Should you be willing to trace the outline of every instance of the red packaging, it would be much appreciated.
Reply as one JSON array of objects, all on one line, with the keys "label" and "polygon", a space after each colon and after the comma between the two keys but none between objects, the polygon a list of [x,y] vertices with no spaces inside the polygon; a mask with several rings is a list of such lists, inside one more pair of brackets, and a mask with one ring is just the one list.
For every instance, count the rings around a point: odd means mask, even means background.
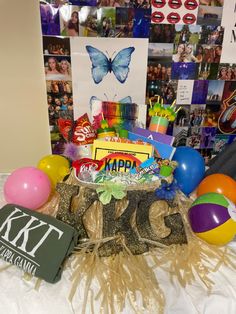
[{"label": "red packaging", "polygon": [[87,113],[86,112],[83,116],[79,117],[75,123],[73,134],[72,142],[78,145],[83,145],[92,144],[96,138],[96,134],[89,120]]},{"label": "red packaging", "polygon": [[95,160],[88,158],[82,158],[82,159],[74,161],[73,160],[72,167],[76,169],[76,175],[78,175],[80,173],[86,172],[97,171],[102,167],[103,163],[103,161]]},{"label": "red packaging", "polygon": [[58,126],[60,133],[67,142],[70,141],[71,134],[73,123],[73,121],[69,119],[67,119],[59,118],[58,121]]}]

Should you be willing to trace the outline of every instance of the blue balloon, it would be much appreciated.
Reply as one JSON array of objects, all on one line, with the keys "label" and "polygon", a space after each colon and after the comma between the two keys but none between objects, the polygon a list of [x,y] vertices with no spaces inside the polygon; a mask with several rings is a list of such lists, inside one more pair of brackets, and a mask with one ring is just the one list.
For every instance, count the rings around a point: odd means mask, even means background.
[{"label": "blue balloon", "polygon": [[180,189],[185,195],[189,195],[197,187],[204,177],[205,171],[205,164],[204,159],[199,152],[190,147],[182,146],[176,147],[176,151],[173,157],[173,160],[178,162],[178,165],[174,172],[174,177],[179,185]]}]

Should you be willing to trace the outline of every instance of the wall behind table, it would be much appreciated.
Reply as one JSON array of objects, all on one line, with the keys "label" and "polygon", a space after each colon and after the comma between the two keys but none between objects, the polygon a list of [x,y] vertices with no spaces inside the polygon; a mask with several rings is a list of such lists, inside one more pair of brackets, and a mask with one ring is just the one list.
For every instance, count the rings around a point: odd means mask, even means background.
[{"label": "wall behind table", "polygon": [[[46,77],[48,98],[49,120],[52,138],[52,150],[58,154],[63,148],[64,142],[68,140],[67,132],[73,121],[86,112],[90,113],[90,118],[97,123],[101,109],[110,123],[113,116],[126,117],[120,108],[127,108],[122,105],[116,105],[120,110],[115,112],[110,105],[103,109],[97,99],[121,102],[125,99],[140,105],[145,103],[149,104],[148,99],[159,94],[165,104],[172,104],[176,98],[176,107],[179,111],[175,122],[169,125],[168,133],[175,135],[175,146],[187,145],[199,151],[207,162],[227,145],[236,140],[236,60],[235,56],[236,38],[236,0],[195,0],[171,1],[147,0],[71,0],[69,5],[54,6],[54,0],[49,0],[40,6],[42,27],[44,62]],[[119,81],[119,67],[114,67],[110,74],[108,65],[119,62],[121,58],[125,58],[128,76]],[[139,115],[135,114],[130,120],[134,123],[140,123]],[[102,74],[94,70],[95,63],[99,64]],[[95,51],[98,59],[91,57]],[[137,90],[141,93],[137,99]],[[65,63],[68,68],[65,72]]]},{"label": "wall behind table", "polygon": [[45,155],[51,153],[49,134],[45,80],[43,69],[43,64],[39,10],[39,6],[38,1],[27,0],[23,1],[18,1],[0,0],[0,39],[1,80],[0,89],[1,96],[0,101],[0,115],[1,119],[0,128],[0,141],[1,145],[0,166],[0,172],[10,172],[14,169],[24,166],[36,166],[38,160]]}]

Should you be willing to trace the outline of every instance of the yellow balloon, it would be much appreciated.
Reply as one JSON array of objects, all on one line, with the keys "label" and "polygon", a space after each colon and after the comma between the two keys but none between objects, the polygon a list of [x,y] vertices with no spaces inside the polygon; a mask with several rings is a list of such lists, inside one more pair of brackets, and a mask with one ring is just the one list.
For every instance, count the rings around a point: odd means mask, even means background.
[{"label": "yellow balloon", "polygon": [[199,233],[195,233],[197,236],[205,241],[210,244],[219,245],[224,245],[232,241],[236,233],[236,223],[233,219],[229,218],[226,222],[215,228],[208,231]]},{"label": "yellow balloon", "polygon": [[64,177],[70,173],[70,164],[68,160],[64,157],[60,155],[50,155],[43,157],[38,163],[37,168],[41,170],[48,175],[49,178],[52,184],[52,187],[55,189],[57,183],[62,181]]}]

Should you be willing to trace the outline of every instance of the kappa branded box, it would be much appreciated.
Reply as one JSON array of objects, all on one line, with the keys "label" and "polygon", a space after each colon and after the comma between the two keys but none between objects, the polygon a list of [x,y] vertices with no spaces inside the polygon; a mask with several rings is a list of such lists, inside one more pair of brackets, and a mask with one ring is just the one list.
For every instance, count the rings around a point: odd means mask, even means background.
[{"label": "kappa branded box", "polygon": [[127,172],[134,168],[138,166],[144,161],[148,159],[153,156],[153,146],[151,145],[134,144],[130,143],[109,142],[97,140],[95,140],[93,146],[93,151],[92,158],[96,160],[101,160],[105,163],[100,170],[112,171],[116,171]]}]

